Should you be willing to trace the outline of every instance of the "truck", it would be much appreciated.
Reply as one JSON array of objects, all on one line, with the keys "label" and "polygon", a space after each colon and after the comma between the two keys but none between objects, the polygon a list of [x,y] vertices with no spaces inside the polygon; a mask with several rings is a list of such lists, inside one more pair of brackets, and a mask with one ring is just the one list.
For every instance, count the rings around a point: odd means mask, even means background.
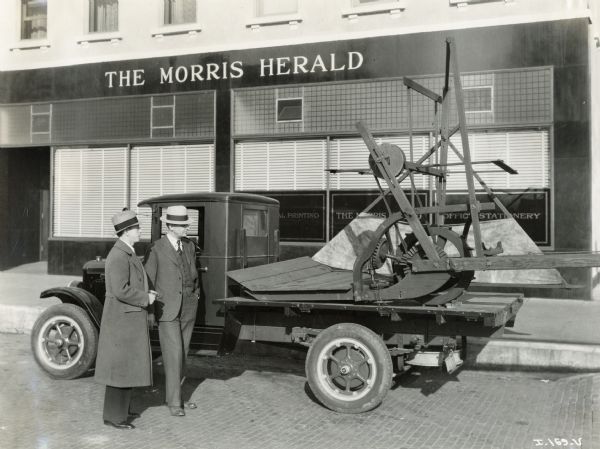
[{"label": "truck", "polygon": [[[311,391],[324,406],[339,413],[364,413],[380,405],[391,387],[393,376],[413,366],[444,367],[449,373],[461,366],[465,357],[467,337],[495,337],[513,325],[524,299],[521,293],[476,292],[470,288],[476,272],[600,266],[600,253],[543,254],[536,246],[519,254],[504,254],[503,241],[490,245],[489,235],[499,236],[497,225],[506,228],[505,236],[518,235],[526,242],[527,236],[475,168],[480,163],[509,174],[517,172],[502,160],[473,161],[471,157],[460,75],[453,38],[446,39],[445,83],[440,94],[408,78],[403,78],[406,88],[432,102],[434,144],[416,161],[395,144],[377,141],[365,123],[355,124],[365,144],[365,166],[350,170],[373,177],[380,192],[378,198],[313,256],[280,261],[279,203],[269,197],[237,192],[192,193],[154,197],[137,205],[151,209],[151,243],[167,232],[159,220],[165,209],[174,204],[186,205],[198,225],[188,235],[196,245],[202,288],[192,345],[226,355],[242,341],[306,347],[305,372]],[[53,378],[73,379],[93,368],[104,299],[104,262],[100,257],[84,265],[82,282],[41,292],[41,297],[57,297],[62,301],[43,312],[35,324],[30,341],[38,365]],[[458,165],[466,177],[467,197],[465,204],[446,204],[446,181],[450,170]],[[414,180],[417,175],[431,178],[430,204],[421,204]],[[505,221],[480,222],[480,211],[497,209],[506,215]],[[456,212],[466,217],[463,224],[451,226],[445,223],[446,214]],[[385,205],[385,217],[372,212],[376,204]],[[461,149],[450,140],[455,133],[461,137]],[[460,162],[448,163],[448,152],[454,152]],[[449,125],[452,117],[459,119],[455,126]],[[482,191],[490,201],[481,202]],[[344,170],[327,169],[331,172],[343,174]],[[413,133],[409,119],[409,138]]]},{"label": "truck", "polygon": [[[192,342],[192,352],[228,354],[233,351],[239,341],[299,345],[309,349],[306,358],[306,373],[309,384],[316,397],[326,406],[339,412],[352,413],[370,410],[381,402],[389,389],[394,375],[413,365],[444,366],[450,371],[461,365],[467,336],[490,337],[501,334],[504,327],[512,325],[523,300],[522,295],[490,293],[465,294],[459,301],[445,307],[383,301],[372,303],[353,301],[351,292],[352,272],[329,267],[308,257],[279,261],[279,204],[275,199],[247,193],[199,192],[155,197],[141,202],[139,206],[151,208],[151,242],[159,239],[165,230],[159,218],[170,205],[184,204],[197,222],[187,235],[197,246],[197,259],[201,280],[201,295]],[[84,264],[82,281],[67,286],[51,288],[40,293],[42,298],[57,297],[62,303],[50,306],[38,317],[31,334],[32,351],[38,365],[53,379],[71,379],[80,377],[92,369],[95,361],[105,291],[104,274],[105,260],[99,257]],[[152,340],[157,341],[154,328]]]}]

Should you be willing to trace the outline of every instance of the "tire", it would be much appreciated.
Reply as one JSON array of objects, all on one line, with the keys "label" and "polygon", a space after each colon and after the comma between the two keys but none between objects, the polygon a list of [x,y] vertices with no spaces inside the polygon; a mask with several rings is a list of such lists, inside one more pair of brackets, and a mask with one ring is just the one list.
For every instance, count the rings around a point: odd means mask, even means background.
[{"label": "tire", "polygon": [[316,397],[324,406],[336,412],[354,414],[370,411],[381,403],[391,387],[393,371],[391,356],[383,340],[368,328],[354,323],[340,323],[324,330],[318,334],[308,351],[305,368],[309,386]]},{"label": "tire", "polygon": [[48,308],[39,316],[34,325],[31,336],[31,346],[34,357],[40,368],[52,378],[57,379],[72,379],[82,376],[92,367],[96,357],[98,341],[98,331],[85,311],[80,307],[73,304],[57,304]]}]

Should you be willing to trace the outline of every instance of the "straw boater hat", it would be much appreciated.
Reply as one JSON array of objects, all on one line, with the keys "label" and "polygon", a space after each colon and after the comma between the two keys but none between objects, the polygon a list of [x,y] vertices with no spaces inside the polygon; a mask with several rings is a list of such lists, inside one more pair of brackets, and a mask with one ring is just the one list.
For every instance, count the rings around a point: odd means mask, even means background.
[{"label": "straw boater hat", "polygon": [[112,222],[116,232],[117,233],[135,226],[140,226],[136,214],[132,211],[128,210],[124,210],[116,214],[112,218]]},{"label": "straw boater hat", "polygon": [[181,205],[167,207],[166,214],[159,219],[167,224],[184,225],[188,225],[194,222],[188,215],[186,206]]}]

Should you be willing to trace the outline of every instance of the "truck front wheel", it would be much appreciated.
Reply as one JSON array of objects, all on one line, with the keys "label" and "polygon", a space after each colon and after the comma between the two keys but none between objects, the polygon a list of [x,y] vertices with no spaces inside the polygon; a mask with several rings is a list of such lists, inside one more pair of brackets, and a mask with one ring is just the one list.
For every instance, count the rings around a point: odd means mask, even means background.
[{"label": "truck front wheel", "polygon": [[88,315],[82,308],[72,304],[56,304],[45,310],[37,319],[32,330],[31,339],[31,346],[37,364],[51,377],[55,379],[74,379],[86,373],[92,366],[96,357],[98,338],[98,332]]},{"label": "truck front wheel", "polygon": [[337,412],[346,413],[361,413],[371,410],[380,404],[389,390],[392,380],[393,368],[390,354],[382,339],[366,327],[352,323],[340,323],[324,330],[318,334],[308,351],[305,368],[309,386],[316,397],[326,407]]}]

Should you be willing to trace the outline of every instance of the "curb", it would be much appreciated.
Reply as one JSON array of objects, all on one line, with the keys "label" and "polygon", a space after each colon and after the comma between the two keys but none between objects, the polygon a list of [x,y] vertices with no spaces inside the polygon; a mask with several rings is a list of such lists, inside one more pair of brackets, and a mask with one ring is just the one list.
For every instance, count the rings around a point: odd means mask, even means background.
[{"label": "curb", "polygon": [[0,333],[30,334],[35,322],[40,314],[52,304],[45,306],[29,306],[7,305],[0,305]]},{"label": "curb", "polygon": [[496,369],[541,370],[580,372],[600,371],[600,345],[594,345],[530,341],[519,341],[506,339],[494,340],[483,338],[468,337],[466,366],[479,369]]}]

